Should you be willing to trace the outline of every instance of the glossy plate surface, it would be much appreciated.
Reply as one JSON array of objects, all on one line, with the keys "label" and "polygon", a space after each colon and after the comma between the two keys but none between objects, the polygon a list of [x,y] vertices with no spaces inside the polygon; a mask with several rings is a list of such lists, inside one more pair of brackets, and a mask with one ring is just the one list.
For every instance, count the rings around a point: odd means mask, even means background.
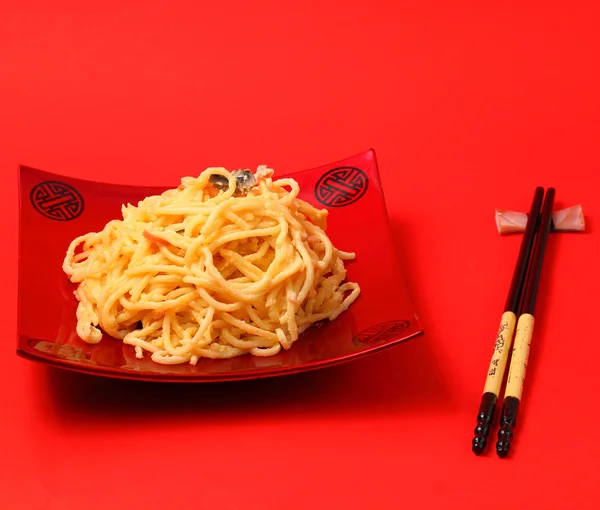
[{"label": "glossy plate surface", "polygon": [[[321,324],[306,331],[289,351],[267,358],[248,355],[226,360],[201,359],[197,365],[158,365],[147,356],[141,360],[136,358],[132,347],[105,335],[100,344],[90,345],[77,338],[75,312],[77,303],[73,293],[75,285],[71,284],[61,268],[66,249],[73,238],[90,231],[98,231],[110,220],[121,217],[121,204],[135,204],[145,197],[177,186],[184,175],[174,175],[164,187],[138,187],[80,180],[25,167],[20,167],[20,229],[18,327],[18,355],[59,367],[97,375],[143,380],[182,382],[204,382],[249,379],[294,373],[329,366],[371,354],[423,333],[406,291],[391,234],[374,151],[372,150],[339,162],[292,174],[301,187],[300,198],[330,211],[327,234],[338,249],[357,252],[357,260],[348,264],[348,280],[359,282],[362,292],[358,300],[335,321]],[[275,178],[285,177],[276,173]]]}]

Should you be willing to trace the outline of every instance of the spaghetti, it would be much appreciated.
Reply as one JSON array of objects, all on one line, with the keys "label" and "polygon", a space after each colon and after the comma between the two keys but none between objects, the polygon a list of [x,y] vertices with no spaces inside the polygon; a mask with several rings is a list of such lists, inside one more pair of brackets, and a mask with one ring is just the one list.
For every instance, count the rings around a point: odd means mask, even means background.
[{"label": "spaghetti", "polygon": [[100,342],[103,332],[134,347],[138,359],[148,352],[154,362],[164,364],[197,363],[200,358],[229,358],[242,355],[271,356],[291,347],[300,334],[316,322],[335,319],[355,301],[361,292],[358,283],[347,282],[344,261],[354,259],[356,254],[337,250],[326,234],[327,210],[319,210],[299,198],[299,184],[293,179],[272,180],[272,169],[260,165],[255,175],[248,171],[231,173],[223,168],[207,168],[198,178],[184,177],[179,187],[122,208],[122,220],[109,221],[101,232],[88,233],[73,240],[66,253],[62,269],[73,283],[77,283],[77,334],[83,341],[93,344]]}]

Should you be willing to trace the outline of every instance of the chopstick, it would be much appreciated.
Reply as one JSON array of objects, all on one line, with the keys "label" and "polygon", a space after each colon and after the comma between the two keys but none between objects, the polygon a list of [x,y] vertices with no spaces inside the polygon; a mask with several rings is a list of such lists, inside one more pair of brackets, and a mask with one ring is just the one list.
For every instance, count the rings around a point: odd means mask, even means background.
[{"label": "chopstick", "polygon": [[519,317],[506,388],[496,446],[497,455],[502,458],[506,457],[509,452],[514,435],[516,420],[524,386],[527,365],[534,328],[534,312],[545,251],[552,224],[552,210],[554,202],[555,192],[554,188],[549,188],[546,193],[541,215],[539,231],[532,258],[528,279]]},{"label": "chopstick", "polygon": [[518,312],[527,275],[527,271],[539,221],[539,214],[544,194],[544,188],[538,186],[535,191],[522,240],[507,299],[497,336],[485,383],[477,418],[477,425],[474,432],[475,436],[472,441],[472,451],[479,456],[485,450],[496,405],[500,392],[508,359]]}]

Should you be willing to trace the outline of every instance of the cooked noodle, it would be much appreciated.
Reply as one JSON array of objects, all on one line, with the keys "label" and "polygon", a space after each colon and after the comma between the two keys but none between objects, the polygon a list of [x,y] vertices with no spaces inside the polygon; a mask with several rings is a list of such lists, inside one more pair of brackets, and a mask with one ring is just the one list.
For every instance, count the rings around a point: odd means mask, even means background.
[{"label": "cooked noodle", "polygon": [[[356,255],[335,249],[325,232],[327,213],[298,198],[299,184],[293,179],[272,180],[270,169],[260,166],[255,176],[249,175],[252,185],[242,193],[235,175],[222,168],[208,168],[197,178],[185,177],[179,187],[122,208],[123,219],[110,221],[102,231],[89,233],[72,240],[64,260],[63,270],[77,286],[77,334],[83,341],[93,344],[100,342],[103,332],[134,347],[138,358],[149,352],[153,361],[164,364],[197,363],[199,358],[230,358],[248,353],[258,356],[271,356],[291,347],[301,333],[318,321],[335,319],[356,300],[360,292],[359,284],[347,282],[344,262]],[[213,180],[217,177],[221,182],[220,190]]]}]

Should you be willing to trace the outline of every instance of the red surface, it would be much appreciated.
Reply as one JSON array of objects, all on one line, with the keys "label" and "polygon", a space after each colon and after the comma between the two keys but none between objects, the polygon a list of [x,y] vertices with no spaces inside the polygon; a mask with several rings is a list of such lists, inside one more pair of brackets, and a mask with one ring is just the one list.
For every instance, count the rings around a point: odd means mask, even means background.
[{"label": "red surface", "polygon": [[[598,200],[600,85],[597,2],[453,2],[274,2],[100,2],[3,1],[0,11],[0,179],[4,265],[1,420],[0,509],[208,508],[493,508],[596,509],[597,462],[600,452],[597,310],[599,281]],[[375,146],[393,229],[408,287],[427,333],[422,338],[364,360],[297,376],[237,384],[176,386],[103,380],[49,369],[16,357],[17,164],[112,182],[162,184],[166,169],[188,173],[209,164],[251,167],[261,163],[299,171]],[[520,238],[499,238],[492,217],[496,206],[526,211],[536,184],[557,188],[557,208],[582,202],[590,230],[584,235],[551,235],[536,314],[537,321],[513,455],[503,462],[491,454],[478,459],[469,451],[476,411]]]},{"label": "red surface", "polygon": [[[66,177],[26,167],[20,167],[19,178],[20,200],[18,310],[18,352],[23,357],[80,372],[136,380],[172,382],[206,382],[249,379],[303,372],[365,357],[419,335],[423,331],[406,290],[391,231],[374,151],[370,150],[337,162],[292,174],[300,187],[300,198],[319,207],[327,206],[329,212],[327,232],[336,247],[356,252],[356,259],[347,265],[348,280],[361,284],[361,294],[349,309],[333,322],[324,321],[304,332],[292,349],[270,357],[245,356],[222,360],[201,359],[197,364],[163,365],[153,362],[149,356],[137,360],[133,347],[107,335],[95,346],[79,340],[76,330],[77,301],[72,293],[76,289],[61,269],[66,250],[72,240],[85,233],[101,231],[109,221],[120,217],[123,204],[135,204],[147,197],[178,186],[183,176],[165,172],[165,186],[154,188],[118,185]],[[40,257],[39,246],[44,246],[44,256]],[[39,302],[46,303],[42,309],[36,310]],[[283,170],[278,177],[286,177]]]}]

